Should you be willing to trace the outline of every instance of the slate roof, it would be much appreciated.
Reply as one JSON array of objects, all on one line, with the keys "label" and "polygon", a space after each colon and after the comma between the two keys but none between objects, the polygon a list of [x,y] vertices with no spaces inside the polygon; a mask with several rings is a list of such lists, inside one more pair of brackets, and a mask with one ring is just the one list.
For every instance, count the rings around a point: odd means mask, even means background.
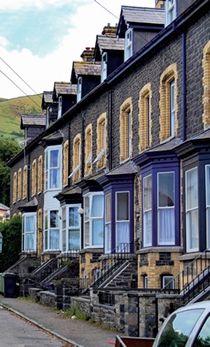
[{"label": "slate roof", "polygon": [[135,163],[133,161],[129,161],[125,163],[115,169],[114,169],[108,173],[107,172],[107,176],[116,175],[133,174],[134,174],[139,171],[138,170]]},{"label": "slate roof", "polygon": [[131,23],[140,23],[157,24],[161,25],[165,23],[165,11],[161,9],[153,8],[136,7],[128,6],[122,6],[121,12],[121,16],[123,16],[126,23],[126,24]]},{"label": "slate roof", "polygon": [[54,91],[53,91],[57,98],[60,95],[76,95],[77,93],[77,85],[71,83],[65,82],[55,82],[54,85]]},{"label": "slate roof", "polygon": [[41,126],[45,127],[46,125],[46,116],[41,114],[42,115],[21,115],[21,129],[23,129],[30,126]]},{"label": "slate roof", "polygon": [[6,211],[10,210],[8,209],[10,208],[5,205],[1,203],[0,204],[0,210]]},{"label": "slate roof", "polygon": [[87,75],[96,76],[100,76],[101,74],[101,63],[96,63],[80,61],[76,61],[74,62],[73,63],[73,69],[71,70],[74,70],[76,76]]},{"label": "slate roof", "polygon": [[96,42],[96,47],[97,45],[101,53],[104,51],[113,50],[118,50],[123,51],[124,49],[124,39],[122,38],[113,37],[102,35],[97,35]]},{"label": "slate roof", "polygon": [[42,109],[45,109],[47,106],[47,104],[53,103],[53,92],[51,91],[45,91],[43,92],[42,101]]}]

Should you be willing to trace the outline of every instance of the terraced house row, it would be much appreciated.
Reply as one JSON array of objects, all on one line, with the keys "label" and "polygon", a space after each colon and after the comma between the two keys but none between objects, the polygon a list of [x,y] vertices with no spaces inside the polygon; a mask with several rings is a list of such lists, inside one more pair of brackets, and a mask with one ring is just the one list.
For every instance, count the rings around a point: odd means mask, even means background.
[{"label": "terraced house row", "polygon": [[[22,251],[19,263],[13,266],[23,278],[32,276],[54,260],[55,266],[48,275],[62,269],[62,265],[73,259],[79,264],[77,275],[77,289],[87,293],[90,288],[105,289],[108,294],[113,290],[129,291],[174,290],[182,291],[195,276],[199,275],[208,261],[207,251],[210,247],[210,34],[209,0],[156,0],[156,8],[140,8],[122,5],[118,26],[105,26],[101,35],[97,35],[94,48],[86,48],[81,56],[82,60],[73,62],[69,83],[55,82],[53,91],[43,93],[42,106],[43,114],[35,116],[22,115],[21,127],[25,132],[25,148],[8,163],[11,169],[11,215],[21,213],[23,222],[22,237]],[[193,265],[199,256],[199,267]],[[41,265],[34,270],[38,258]]]}]

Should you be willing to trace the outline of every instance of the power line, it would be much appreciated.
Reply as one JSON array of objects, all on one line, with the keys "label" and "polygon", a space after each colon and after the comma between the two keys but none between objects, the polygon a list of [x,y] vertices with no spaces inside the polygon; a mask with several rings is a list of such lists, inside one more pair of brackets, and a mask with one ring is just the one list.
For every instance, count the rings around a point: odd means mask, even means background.
[{"label": "power line", "polygon": [[12,82],[22,93],[26,94],[24,95],[26,96],[30,99],[40,108],[40,105],[28,95],[13,81],[1,70],[0,71],[10,82]]},{"label": "power line", "polygon": [[41,98],[41,97],[28,83],[14,70],[4,59],[0,57],[0,58],[6,66],[8,66],[13,72],[14,73],[29,87],[33,92]]},{"label": "power line", "polygon": [[115,15],[105,7],[96,0],[94,0],[95,2],[109,13],[113,16],[118,19],[119,18]]}]

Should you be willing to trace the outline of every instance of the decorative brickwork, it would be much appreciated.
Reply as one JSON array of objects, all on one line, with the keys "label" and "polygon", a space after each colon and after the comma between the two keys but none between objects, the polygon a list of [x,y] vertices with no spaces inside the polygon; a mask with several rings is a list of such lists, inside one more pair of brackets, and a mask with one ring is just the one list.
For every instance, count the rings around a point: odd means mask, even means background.
[{"label": "decorative brickwork", "polygon": [[177,100],[178,94],[178,90],[177,81],[178,77],[177,64],[174,63],[167,67],[161,75],[160,80],[160,87],[159,91],[160,95],[160,100],[159,104],[160,110],[160,131],[159,135],[160,141],[164,141],[165,140],[171,136],[170,133],[171,122],[170,117],[170,84],[174,79],[174,85],[175,91],[174,95],[175,119],[175,132],[174,136],[178,135],[177,134],[178,124],[177,116],[178,112],[178,104]]},{"label": "decorative brickwork", "polygon": [[81,154],[81,134],[77,134],[75,138],[74,137],[73,150],[73,171],[74,173],[73,178],[73,182],[75,182],[79,180],[80,178]]},{"label": "decorative brickwork", "polygon": [[22,170],[23,169],[19,168],[18,173],[18,200],[21,200],[22,196]]},{"label": "decorative brickwork", "polygon": [[96,164],[98,169],[106,166],[106,162],[107,144],[107,117],[106,113],[104,113],[100,115],[100,116],[97,120],[97,156],[95,160],[94,161]]},{"label": "decorative brickwork", "polygon": [[160,266],[165,265],[173,266],[174,265],[174,261],[171,260],[171,253],[169,252],[160,252],[159,255],[159,259],[160,260],[156,261],[156,266]]},{"label": "decorative brickwork", "polygon": [[63,147],[63,186],[69,185],[68,184],[68,174],[69,158],[69,142],[70,141],[66,140]]},{"label": "decorative brickwork", "polygon": [[38,161],[38,193],[41,193],[43,188],[42,179],[43,181],[43,155],[40,155]]},{"label": "decorative brickwork", "polygon": [[206,128],[210,127],[210,40],[205,46],[203,52],[203,58],[202,62],[203,72],[203,87],[204,91],[203,96],[203,120],[204,128]]}]

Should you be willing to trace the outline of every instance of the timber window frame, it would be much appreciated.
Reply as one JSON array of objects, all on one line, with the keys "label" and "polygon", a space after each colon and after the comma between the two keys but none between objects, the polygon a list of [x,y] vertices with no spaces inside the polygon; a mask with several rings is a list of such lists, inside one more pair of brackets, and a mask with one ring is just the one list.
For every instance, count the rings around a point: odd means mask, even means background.
[{"label": "timber window frame", "polygon": [[169,25],[176,17],[176,0],[166,0],[165,3],[165,12],[166,20],[165,18],[166,24],[167,25]]},{"label": "timber window frame", "polygon": [[126,161],[128,159],[132,156],[132,135],[133,137],[132,130],[132,109],[133,111],[132,103],[132,99],[133,98],[129,97],[123,103],[120,108],[120,162]]},{"label": "timber window frame", "polygon": [[40,194],[42,192],[43,188],[43,157],[41,154],[38,159],[38,194]]},{"label": "timber window frame", "polygon": [[18,200],[21,200],[22,196],[22,168],[19,168],[18,173]]},{"label": "timber window frame", "polygon": [[140,152],[151,146],[152,142],[151,129],[152,129],[151,110],[151,100],[152,96],[151,83],[147,83],[141,90],[139,94],[139,150]]},{"label": "timber window frame", "polygon": [[46,148],[45,153],[45,190],[47,191],[51,190],[60,189],[62,184],[61,183],[61,174],[62,160],[61,156],[62,146],[60,145],[56,145],[54,146],[50,146]]},{"label": "timber window frame", "polygon": [[130,28],[125,32],[125,36],[124,51],[124,61],[128,60],[133,54],[133,30],[134,29]]},{"label": "timber window frame", "polygon": [[32,190],[31,192],[32,196],[36,195],[36,194],[37,190],[36,192],[37,178],[37,162],[35,158],[32,163]]},{"label": "timber window frame", "polygon": [[63,147],[63,187],[64,187],[68,185],[68,178],[69,162],[69,142],[70,141],[66,140]]},{"label": "timber window frame", "polygon": [[36,218],[37,218],[35,212],[31,213],[23,213],[22,218],[22,251],[33,252],[37,251],[36,250]]},{"label": "timber window frame", "polygon": [[160,131],[159,136],[161,142],[169,138],[177,136],[178,122],[177,116],[178,114],[178,94],[177,81],[178,77],[177,66],[176,64],[172,64],[165,69],[165,71],[161,74],[160,81],[160,87],[159,91],[160,97],[159,105],[160,109]]},{"label": "timber window frame", "polygon": [[97,155],[93,162],[93,164],[96,164],[96,167],[99,169],[106,166],[106,162],[107,144],[107,117],[106,113],[102,113],[97,120]]},{"label": "timber window frame", "polygon": [[204,129],[206,129],[210,127],[210,41],[208,41],[203,50],[203,61],[202,59],[203,75],[202,81],[203,83],[203,113],[202,117],[204,126]]},{"label": "timber window frame", "polygon": [[62,207],[62,242],[61,240],[62,246],[62,252],[73,252],[77,253],[81,248],[81,218],[78,212],[79,208],[81,208],[81,204],[70,204]]},{"label": "timber window frame", "polygon": [[81,139],[81,135],[80,133],[76,135],[73,141],[73,169],[70,175],[69,174],[69,178],[72,178],[72,181],[75,182],[79,180],[81,176]]},{"label": "timber window frame", "polygon": [[91,174],[92,170],[92,124],[90,124],[86,127],[85,132],[85,174],[86,176],[90,174]]},{"label": "timber window frame", "polygon": [[14,172],[13,177],[13,202],[14,204],[17,200],[17,172]]}]

